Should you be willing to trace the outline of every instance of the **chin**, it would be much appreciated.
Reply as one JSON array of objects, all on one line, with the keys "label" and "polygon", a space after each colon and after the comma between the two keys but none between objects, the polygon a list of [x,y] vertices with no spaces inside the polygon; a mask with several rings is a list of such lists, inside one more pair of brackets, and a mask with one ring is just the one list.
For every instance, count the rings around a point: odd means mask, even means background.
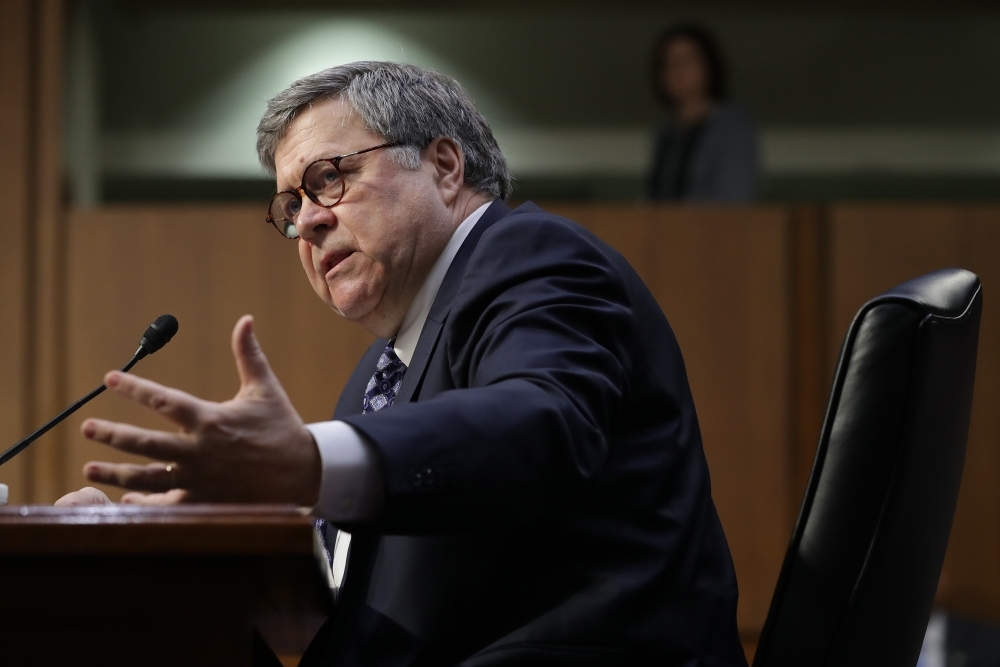
[{"label": "chin", "polygon": [[358,322],[364,318],[369,314],[370,310],[363,308],[359,308],[354,304],[346,305],[338,301],[331,301],[330,304],[335,311],[346,319],[354,322]]},{"label": "chin", "polygon": [[377,301],[367,296],[354,294],[344,294],[331,291],[328,302],[336,311],[348,320],[358,322],[370,315],[377,305]]},{"label": "chin", "polygon": [[[374,286],[354,284],[350,285],[338,284],[335,288],[329,285],[326,294],[322,295],[325,301],[337,312],[346,319],[359,324],[369,332],[379,337],[390,337],[397,332],[392,326],[383,307],[384,286],[380,284]],[[394,325],[398,328],[398,322]]]}]

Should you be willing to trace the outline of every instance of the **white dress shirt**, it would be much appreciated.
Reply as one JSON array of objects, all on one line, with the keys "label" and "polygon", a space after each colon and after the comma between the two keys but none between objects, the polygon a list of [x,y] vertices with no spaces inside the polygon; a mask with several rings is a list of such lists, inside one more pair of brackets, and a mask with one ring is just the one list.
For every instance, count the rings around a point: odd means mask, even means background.
[{"label": "white dress shirt", "polygon": [[930,617],[916,667],[947,667],[947,627],[948,623],[947,612],[937,608]]},{"label": "white dress shirt", "polygon": [[[345,422],[336,420],[305,425],[316,441],[322,461],[322,476],[318,503],[313,509],[313,514],[333,522],[352,522],[370,518],[382,504],[380,477],[382,473],[372,445],[359,433]],[[455,256],[472,229],[492,202],[488,202],[479,207],[459,225],[434,265],[404,316],[394,342],[394,352],[408,368],[431,307]],[[335,587],[340,586],[346,564],[350,535],[338,530],[334,548],[332,573]],[[364,396],[357,396],[358,403],[362,402]]]}]

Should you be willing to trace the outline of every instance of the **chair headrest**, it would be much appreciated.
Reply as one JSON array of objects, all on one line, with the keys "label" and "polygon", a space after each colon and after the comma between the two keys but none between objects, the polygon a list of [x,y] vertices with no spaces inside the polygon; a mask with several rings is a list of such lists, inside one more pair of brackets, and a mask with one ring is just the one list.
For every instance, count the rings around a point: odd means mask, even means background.
[{"label": "chair headrest", "polygon": [[885,292],[867,305],[874,305],[882,302],[903,300],[920,304],[930,314],[945,318],[957,318],[966,313],[980,289],[980,280],[976,274],[960,268],[950,268],[936,271],[905,282]]}]

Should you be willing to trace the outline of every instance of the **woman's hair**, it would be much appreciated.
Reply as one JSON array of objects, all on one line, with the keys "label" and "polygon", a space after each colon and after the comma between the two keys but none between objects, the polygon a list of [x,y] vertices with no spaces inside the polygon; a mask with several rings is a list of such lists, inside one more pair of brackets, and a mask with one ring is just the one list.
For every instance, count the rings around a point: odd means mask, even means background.
[{"label": "woman's hair", "polygon": [[668,44],[679,38],[689,39],[697,45],[705,63],[708,82],[708,95],[717,102],[725,99],[727,92],[727,67],[717,40],[712,32],[704,25],[692,23],[683,23],[671,26],[662,32],[654,42],[651,60],[651,74],[656,97],[668,106],[672,106],[674,102],[662,85],[662,71],[665,64],[665,51]]}]

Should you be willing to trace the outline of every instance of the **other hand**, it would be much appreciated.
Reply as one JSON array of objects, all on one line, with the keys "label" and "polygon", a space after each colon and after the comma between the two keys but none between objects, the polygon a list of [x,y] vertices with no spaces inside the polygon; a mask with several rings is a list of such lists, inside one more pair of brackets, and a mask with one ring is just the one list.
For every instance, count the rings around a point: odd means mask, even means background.
[{"label": "other hand", "polygon": [[84,465],[84,474],[89,480],[142,492],[125,494],[121,502],[143,504],[170,504],[182,502],[274,502],[312,506],[317,502],[321,477],[321,463],[318,448],[267,362],[252,330],[253,318],[245,315],[237,323],[232,334],[232,347],[242,386],[233,399],[220,403],[206,401],[137,376],[112,371],[104,377],[108,389],[152,409],[180,426],[180,431],[172,433],[96,419],[87,419],[80,428],[86,437],[130,453],[138,454],[160,461],[152,464],[117,464],[93,461]]},{"label": "other hand", "polygon": [[85,487],[79,490],[69,493],[56,500],[54,504],[57,507],[89,506],[98,505],[114,505],[108,496],[96,488],[90,487]]}]

